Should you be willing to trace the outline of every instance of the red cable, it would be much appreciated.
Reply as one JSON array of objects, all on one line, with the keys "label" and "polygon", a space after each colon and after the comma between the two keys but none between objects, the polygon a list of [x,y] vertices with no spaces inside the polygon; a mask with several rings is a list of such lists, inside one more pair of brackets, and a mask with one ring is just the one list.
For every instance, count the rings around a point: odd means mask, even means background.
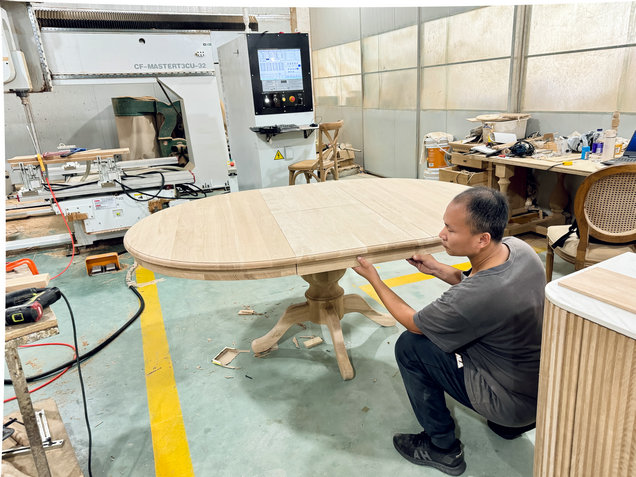
[{"label": "red cable", "polygon": [[46,181],[53,198],[63,219],[68,231],[71,238],[72,248],[72,255],[70,260],[65,269],[61,272],[55,276],[50,279],[52,280],[58,277],[64,273],[70,266],[73,260],[75,253],[75,245],[73,240],[73,236],[67,221],[63,212],[58,202],[51,186],[49,182],[48,177],[45,176]]},{"label": "red cable", "polygon": [[[49,345],[65,346],[69,347],[73,349],[74,353],[73,359],[76,359],[76,348],[72,345],[64,343],[44,343],[40,344],[21,345],[20,348],[42,346],[51,346]],[[45,383],[29,391],[30,394],[46,386],[56,380],[64,374],[69,370],[71,366],[67,366],[64,370],[54,377]],[[15,399],[16,399],[16,395],[3,401],[3,403],[6,403]]]}]

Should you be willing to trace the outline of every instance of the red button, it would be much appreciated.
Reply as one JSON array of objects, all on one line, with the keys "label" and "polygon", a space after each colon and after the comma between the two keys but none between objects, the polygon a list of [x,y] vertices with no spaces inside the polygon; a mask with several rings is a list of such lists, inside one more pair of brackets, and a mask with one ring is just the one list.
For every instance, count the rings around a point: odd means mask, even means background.
[{"label": "red button", "polygon": [[295,101],[295,97],[294,96],[290,96],[289,98],[290,102],[294,102]]}]

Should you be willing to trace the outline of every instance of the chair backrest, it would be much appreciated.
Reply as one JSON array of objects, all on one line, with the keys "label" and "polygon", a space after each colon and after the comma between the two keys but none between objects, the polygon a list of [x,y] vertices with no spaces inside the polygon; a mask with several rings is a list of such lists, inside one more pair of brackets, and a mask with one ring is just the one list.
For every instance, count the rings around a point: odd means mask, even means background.
[{"label": "chair backrest", "polygon": [[324,173],[324,168],[328,166],[329,162],[333,161],[336,166],[334,169],[334,178],[338,179],[337,170],[337,146],[339,134],[344,122],[342,119],[336,122],[324,123],[319,124],[318,147],[317,168],[321,170],[321,174]]},{"label": "chair backrest", "polygon": [[607,167],[596,172],[587,177],[579,188],[575,197],[574,211],[580,234],[580,240],[577,252],[585,253],[589,239],[589,235],[603,241],[613,243],[624,243],[636,240],[636,164],[630,163]]}]

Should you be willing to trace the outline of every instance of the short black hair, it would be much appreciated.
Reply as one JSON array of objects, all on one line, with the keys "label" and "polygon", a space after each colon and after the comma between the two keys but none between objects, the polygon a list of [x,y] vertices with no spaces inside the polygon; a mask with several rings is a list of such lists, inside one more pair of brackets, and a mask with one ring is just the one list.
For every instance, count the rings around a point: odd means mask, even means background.
[{"label": "short black hair", "polygon": [[492,240],[496,242],[501,242],[508,219],[509,210],[507,198],[500,191],[486,187],[473,187],[457,195],[452,202],[457,203],[464,203],[466,207],[468,224],[472,233],[477,234],[486,232],[490,234]]}]

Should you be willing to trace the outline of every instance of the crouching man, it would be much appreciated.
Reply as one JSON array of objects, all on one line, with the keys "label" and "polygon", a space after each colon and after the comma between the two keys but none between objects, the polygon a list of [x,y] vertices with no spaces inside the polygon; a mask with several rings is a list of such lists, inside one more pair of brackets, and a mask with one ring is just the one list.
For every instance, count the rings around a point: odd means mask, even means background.
[{"label": "crouching man", "polygon": [[545,273],[542,263],[532,248],[518,238],[502,236],[509,217],[506,197],[492,189],[480,187],[466,190],[454,198],[445,211],[443,228],[439,235],[448,255],[468,257],[472,268],[466,272],[438,262],[430,255],[415,255],[407,261],[421,272],[432,275],[452,285],[443,295],[417,312],[384,284],[371,263],[360,256],[354,270],[369,281],[388,310],[407,330],[397,340],[395,351],[397,362],[414,413],[423,430],[420,434],[397,434],[392,438],[396,450],[411,463],[433,467],[451,475],[461,475],[466,467],[461,442],[456,438],[455,425],[445,401],[445,393],[486,418],[489,427],[500,436],[511,439],[534,427],[536,411],[545,281]]}]

